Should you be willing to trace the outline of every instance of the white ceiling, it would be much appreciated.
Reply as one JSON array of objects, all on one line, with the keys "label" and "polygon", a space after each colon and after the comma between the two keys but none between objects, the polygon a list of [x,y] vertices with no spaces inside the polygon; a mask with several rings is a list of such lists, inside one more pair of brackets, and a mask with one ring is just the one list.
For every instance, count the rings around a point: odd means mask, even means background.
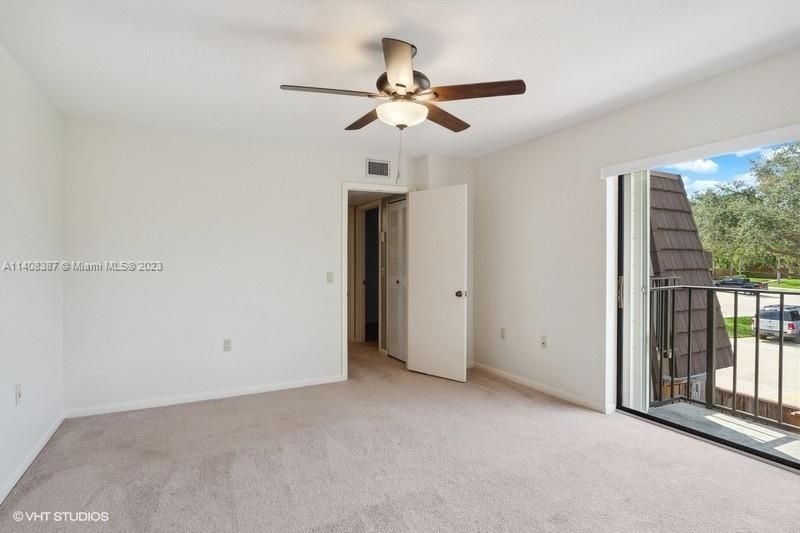
[{"label": "white ceiling", "polygon": [[379,121],[355,133],[342,129],[375,105],[375,101],[351,97],[280,92],[281,82],[371,91],[383,67],[379,38],[387,35],[415,43],[419,48],[414,67],[426,73],[435,85],[524,78],[529,90],[524,96],[442,103],[442,107],[473,125],[458,135],[429,122],[405,131],[404,145],[408,154],[479,155],[800,44],[800,0],[597,0],[455,1],[248,0],[0,0],[0,39],[58,107],[69,115],[140,124],[378,153],[395,152],[397,132]]}]

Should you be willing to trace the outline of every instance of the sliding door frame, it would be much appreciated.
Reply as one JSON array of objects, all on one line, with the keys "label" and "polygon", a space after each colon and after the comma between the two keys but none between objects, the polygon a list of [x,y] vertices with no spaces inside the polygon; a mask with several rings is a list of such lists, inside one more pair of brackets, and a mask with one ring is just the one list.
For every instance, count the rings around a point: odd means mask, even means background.
[{"label": "sliding door frame", "polygon": [[[624,277],[626,252],[629,244],[626,238],[626,225],[632,222],[625,215],[627,189],[625,185],[625,175],[620,173],[617,177],[617,272],[618,280],[617,291],[616,364],[616,410],[658,425],[664,426],[696,438],[733,450],[751,457],[794,472],[800,472],[800,466],[796,463],[720,437],[697,430],[691,427],[657,417],[645,412],[623,405],[624,376],[625,360],[625,338],[624,309],[621,303],[624,299],[625,283]],[[649,356],[646,364],[649,369]]]}]

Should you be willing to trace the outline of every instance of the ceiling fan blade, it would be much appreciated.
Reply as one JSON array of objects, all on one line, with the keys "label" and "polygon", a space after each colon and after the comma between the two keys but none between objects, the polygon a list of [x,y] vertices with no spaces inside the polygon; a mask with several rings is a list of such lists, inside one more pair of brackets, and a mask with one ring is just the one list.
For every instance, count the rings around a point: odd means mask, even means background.
[{"label": "ceiling fan blade", "polygon": [[455,132],[460,132],[470,127],[469,124],[431,103],[423,102],[423,103],[428,109],[427,119]]},{"label": "ceiling fan blade", "polygon": [[434,87],[430,90],[436,94],[434,101],[446,101],[512,95],[523,94],[526,90],[526,86],[523,80],[519,79],[517,80],[511,80],[491,82],[469,84]]},{"label": "ceiling fan blade", "polygon": [[386,98],[386,96],[380,94],[361,91],[344,90],[328,88],[291,85],[282,85],[279,87],[283,90],[291,91],[308,92],[341,95],[374,98]]},{"label": "ceiling fan blade", "polygon": [[376,120],[378,118],[377,111],[374,109],[369,112],[345,128],[345,130],[356,130],[360,129]]},{"label": "ceiling fan blade", "polygon": [[386,71],[389,84],[397,94],[403,95],[414,90],[414,83],[412,59],[416,53],[416,47],[413,45],[404,41],[388,38],[382,38],[382,44],[386,67]]}]

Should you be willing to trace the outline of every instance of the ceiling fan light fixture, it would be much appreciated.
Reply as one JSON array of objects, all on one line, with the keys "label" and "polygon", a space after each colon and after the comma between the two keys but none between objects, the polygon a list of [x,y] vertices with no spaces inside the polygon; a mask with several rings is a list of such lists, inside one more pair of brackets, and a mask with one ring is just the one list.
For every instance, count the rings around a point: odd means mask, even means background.
[{"label": "ceiling fan light fixture", "polygon": [[422,122],[427,118],[428,112],[428,108],[421,104],[408,100],[395,100],[379,105],[376,110],[378,118],[383,122],[389,125],[397,127],[410,127],[418,124]]}]

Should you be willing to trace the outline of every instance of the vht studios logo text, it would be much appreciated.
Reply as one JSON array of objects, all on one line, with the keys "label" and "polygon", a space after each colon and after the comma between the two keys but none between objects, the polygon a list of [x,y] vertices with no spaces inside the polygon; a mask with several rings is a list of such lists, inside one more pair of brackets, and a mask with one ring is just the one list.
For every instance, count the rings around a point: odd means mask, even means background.
[{"label": "vht studios logo text", "polygon": [[15,511],[12,518],[17,522],[109,522],[109,512],[81,511],[39,511],[31,512]]}]

